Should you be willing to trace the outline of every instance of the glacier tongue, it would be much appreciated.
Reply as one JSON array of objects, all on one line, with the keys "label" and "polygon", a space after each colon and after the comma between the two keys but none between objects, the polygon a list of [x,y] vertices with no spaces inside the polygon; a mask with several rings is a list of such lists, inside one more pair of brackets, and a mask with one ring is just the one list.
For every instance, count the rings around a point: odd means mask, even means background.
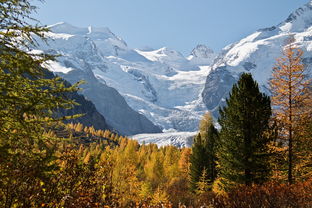
[{"label": "glacier tongue", "polygon": [[193,139],[197,132],[163,132],[165,133],[151,134],[137,134],[139,135],[130,136],[130,138],[137,140],[142,144],[143,143],[147,144],[152,143],[156,144],[159,146],[173,145],[177,147],[183,148],[184,147],[191,147],[193,143]]}]

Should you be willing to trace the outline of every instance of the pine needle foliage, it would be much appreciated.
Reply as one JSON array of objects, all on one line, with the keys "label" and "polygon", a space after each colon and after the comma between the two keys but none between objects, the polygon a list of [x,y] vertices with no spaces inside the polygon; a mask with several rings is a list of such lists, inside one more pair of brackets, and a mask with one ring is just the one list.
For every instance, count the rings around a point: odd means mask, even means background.
[{"label": "pine needle foliage", "polygon": [[218,132],[215,128],[212,121],[212,116],[208,113],[206,113],[200,122],[199,129],[200,131],[198,135],[194,138],[194,142],[192,148],[192,153],[190,156],[190,188],[194,193],[198,188],[198,183],[203,174],[203,171],[205,171],[205,178],[208,182],[210,189],[213,183],[217,176],[217,159],[216,154],[218,146],[218,141],[219,139]]},{"label": "pine needle foliage", "polygon": [[259,91],[258,85],[253,79],[251,74],[243,73],[237,83],[233,85],[232,91],[230,93],[229,97],[226,101],[226,105],[220,111],[220,115],[219,122],[221,126],[220,139],[220,146],[218,152],[218,164],[220,168],[220,176],[225,187],[229,187],[232,184],[243,184],[250,185],[254,183],[262,183],[269,177],[270,171],[268,160],[269,154],[267,148],[269,140],[264,133],[269,128],[269,120],[271,116],[270,98]]}]

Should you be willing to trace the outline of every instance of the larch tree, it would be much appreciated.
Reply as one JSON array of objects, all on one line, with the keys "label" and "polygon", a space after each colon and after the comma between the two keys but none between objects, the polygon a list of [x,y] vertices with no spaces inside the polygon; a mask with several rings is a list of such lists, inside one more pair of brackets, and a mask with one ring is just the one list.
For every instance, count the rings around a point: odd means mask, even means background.
[{"label": "larch tree", "polygon": [[258,85],[253,79],[251,74],[243,73],[237,83],[233,85],[232,91],[230,93],[229,97],[226,101],[226,106],[220,109],[219,125],[221,125],[220,138],[220,145],[218,149],[218,164],[220,168],[220,172],[219,175],[224,186],[226,188],[236,184],[243,184],[250,185],[254,183],[262,183],[267,179],[270,173],[269,162],[268,163],[269,154],[267,146],[269,142],[269,138],[266,137],[264,133],[269,128],[269,121],[271,114],[270,98],[263,93],[260,92]]},{"label": "larch tree", "polygon": [[294,159],[295,155],[298,150],[294,150],[294,144],[300,141],[293,141],[299,138],[301,132],[305,132],[301,128],[305,126],[306,121],[309,121],[309,116],[311,116],[311,102],[309,108],[307,106],[311,100],[309,91],[311,86],[311,80],[308,79],[306,69],[302,61],[303,51],[295,46],[290,40],[288,45],[283,49],[283,56],[277,59],[275,67],[273,68],[272,79],[270,80],[270,84],[272,95],[272,101],[274,116],[279,127],[279,138],[287,142],[288,150],[288,169],[287,174],[289,183],[293,183],[294,177],[293,171],[294,167]]},{"label": "larch tree", "polygon": [[202,172],[202,174],[198,182],[197,181],[197,185],[196,194],[200,195],[206,193],[209,189],[210,188],[209,185],[209,181],[207,179],[207,172],[205,168],[204,169]]},{"label": "larch tree", "polygon": [[187,180],[188,176],[188,175],[190,163],[189,159],[190,161],[191,149],[189,148],[183,148],[181,151],[181,155],[179,160],[178,163],[179,168],[181,175],[181,177],[186,178]]},{"label": "larch tree", "polygon": [[48,29],[28,23],[36,21],[30,15],[35,9],[31,2],[26,0],[4,0],[0,2],[0,119],[0,207],[39,207],[45,193],[40,184],[47,182],[54,167],[53,156],[55,144],[49,136],[45,134],[48,126],[53,124],[62,118],[55,118],[53,113],[60,108],[70,108],[75,102],[67,100],[65,94],[77,90],[77,85],[70,87],[66,87],[62,80],[57,77],[50,79],[45,79],[45,73],[41,66],[44,62],[54,58],[46,54],[34,54],[30,53],[29,46],[37,44],[34,37],[44,38],[44,34]]},{"label": "larch tree", "polygon": [[170,183],[170,181],[179,176],[175,174],[179,172],[179,168],[178,163],[180,156],[180,151],[176,148],[172,146],[167,146],[169,147],[165,147],[165,153],[163,166],[165,171],[164,172],[164,177],[167,178],[167,183]]}]

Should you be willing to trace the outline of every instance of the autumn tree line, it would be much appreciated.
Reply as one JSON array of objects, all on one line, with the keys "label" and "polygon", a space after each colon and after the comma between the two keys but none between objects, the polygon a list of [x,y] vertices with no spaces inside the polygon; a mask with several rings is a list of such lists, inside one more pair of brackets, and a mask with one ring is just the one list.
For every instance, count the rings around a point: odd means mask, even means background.
[{"label": "autumn tree line", "polygon": [[[257,82],[253,80],[252,75],[248,73],[242,73],[237,83],[233,87],[226,101],[226,105],[219,109],[220,115],[218,121],[221,130],[216,130],[213,120],[209,113],[205,115],[200,124],[199,133],[195,138],[190,157],[190,176],[191,190],[200,195],[210,192],[219,193],[224,193],[228,196],[233,193],[238,194],[227,203],[227,207],[257,207],[257,203],[264,207],[311,207],[311,200],[305,200],[311,197],[311,187],[301,191],[301,196],[292,197],[292,203],[288,201],[291,197],[281,196],[272,197],[275,188],[282,184],[289,188],[286,192],[290,193],[295,183],[305,183],[310,184],[312,173],[311,143],[312,139],[312,100],[311,79],[307,70],[302,62],[303,51],[295,46],[294,39],[287,39],[287,43],[284,48],[282,57],[278,58],[273,69],[272,77],[269,83],[272,94],[270,97],[260,92]],[[246,202],[246,194],[242,190],[253,193],[251,201]],[[256,189],[266,189],[270,186],[271,190],[266,191],[271,194],[257,193]],[[276,202],[282,198],[280,205]],[[300,204],[300,200],[306,201]],[[272,186],[273,181],[276,186]]]},{"label": "autumn tree line", "polygon": [[45,33],[49,29],[37,25],[31,14],[36,8],[27,0],[5,0],[0,2],[0,190],[0,207],[127,207],[244,207],[262,207],[311,207],[312,184],[311,179],[312,158],[311,81],[302,60],[303,52],[290,42],[284,47],[284,55],[278,59],[270,81],[272,96],[270,97],[260,92],[259,87],[250,74],[242,74],[227,98],[226,105],[220,108],[218,123],[220,127],[216,128],[216,123],[208,113],[204,115],[199,126],[199,132],[194,139],[193,148],[159,147],[154,144],[142,144],[107,130],[97,130],[92,127],[85,127],[80,124],[63,124],[62,120],[71,119],[81,115],[58,117],[56,113],[59,109],[69,109],[76,105],[75,101],[67,99],[66,94],[79,90],[79,83],[71,86],[65,85],[61,77],[46,78],[42,64],[57,57],[46,54],[31,53],[29,46],[36,45],[35,37],[45,39]]}]

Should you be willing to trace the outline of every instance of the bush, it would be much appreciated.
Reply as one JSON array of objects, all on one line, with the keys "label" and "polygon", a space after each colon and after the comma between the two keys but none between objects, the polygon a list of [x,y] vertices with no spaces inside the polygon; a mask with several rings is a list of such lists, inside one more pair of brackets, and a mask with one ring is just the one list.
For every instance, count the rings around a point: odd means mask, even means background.
[{"label": "bush", "polygon": [[270,208],[274,207],[283,208],[303,208],[312,207],[312,179],[291,185],[285,184],[280,184],[272,182],[267,183],[263,185],[243,186],[239,186],[227,193],[227,195],[216,195],[214,196],[210,195],[207,198],[200,200],[203,205],[204,203],[216,208],[251,208],[255,207],[260,208]]}]

